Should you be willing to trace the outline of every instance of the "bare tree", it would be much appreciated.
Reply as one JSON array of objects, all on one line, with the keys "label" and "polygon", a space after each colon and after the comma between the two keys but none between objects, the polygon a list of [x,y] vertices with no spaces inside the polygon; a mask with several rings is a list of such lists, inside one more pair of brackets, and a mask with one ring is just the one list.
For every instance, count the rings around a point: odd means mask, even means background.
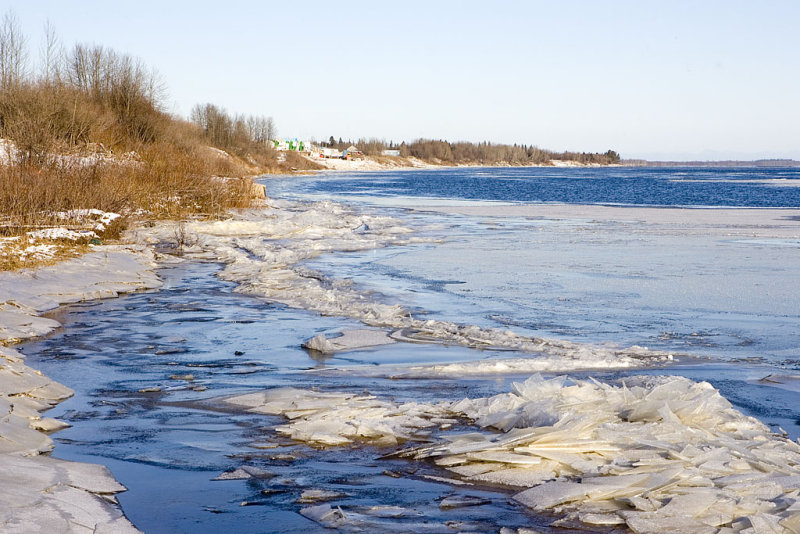
[{"label": "bare tree", "polygon": [[194,106],[190,114],[190,120],[200,127],[205,137],[212,145],[223,148],[238,148],[246,151],[252,148],[265,147],[276,134],[276,129],[272,117],[238,115],[232,116],[224,109],[209,103]]},{"label": "bare tree", "polygon": [[40,51],[41,57],[41,66],[42,70],[41,77],[42,81],[47,85],[60,83],[61,79],[61,67],[63,59],[63,48],[53,26],[49,20],[47,20],[44,29],[44,40]]},{"label": "bare tree", "polygon": [[24,78],[27,59],[25,44],[25,40],[18,26],[17,20],[13,13],[9,11],[4,15],[0,29],[0,88],[4,90],[8,90],[17,86]]}]

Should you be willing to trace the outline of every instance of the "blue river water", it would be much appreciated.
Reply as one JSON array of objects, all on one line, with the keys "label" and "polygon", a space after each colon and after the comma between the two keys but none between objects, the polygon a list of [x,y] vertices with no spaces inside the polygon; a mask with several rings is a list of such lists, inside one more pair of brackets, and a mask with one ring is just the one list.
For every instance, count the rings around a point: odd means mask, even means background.
[{"label": "blue river water", "polygon": [[[800,437],[800,392],[761,381],[768,374],[800,375],[800,210],[771,211],[765,208],[800,208],[800,172],[794,169],[459,168],[265,177],[269,196],[310,201],[331,200],[397,218],[427,240],[406,246],[322,255],[303,266],[332,280],[346,280],[364,293],[411,310],[415,315],[591,344],[638,345],[690,356],[692,363],[653,369],[583,371],[571,375],[608,380],[633,373],[679,374],[711,383],[741,411],[794,438]],[[54,435],[56,457],[106,464],[129,490],[118,497],[127,516],[144,532],[330,532],[300,514],[302,492],[318,488],[343,494],[330,504],[357,513],[377,507],[396,506],[415,511],[414,515],[385,519],[384,532],[409,532],[424,521],[428,532],[498,532],[502,528],[533,528],[545,532],[571,532],[547,527],[554,518],[536,515],[509,500],[508,492],[491,488],[459,488],[427,475],[440,475],[435,466],[383,459],[381,450],[368,447],[320,450],[276,438],[273,429],[281,418],[229,412],[205,405],[206,399],[278,386],[369,392],[379,397],[430,402],[504,393],[518,376],[450,377],[398,380],[344,374],[332,376],[307,372],[328,366],[378,368],[382,365],[466,361],[492,357],[491,353],[457,346],[396,344],[322,358],[299,347],[312,336],[361,326],[353,319],[319,315],[235,293],[233,285],[215,277],[221,266],[213,261],[192,261],[163,269],[164,289],[78,305],[57,312],[65,330],[22,346],[30,365],[76,390],[76,396],[47,413],[74,426]],[[212,480],[221,473],[243,465],[261,467],[276,476],[268,480]],[[449,511],[438,506],[443,497],[465,493],[486,499],[485,505]],[[254,447],[265,440],[277,443],[275,450]]]},{"label": "blue river water", "polygon": [[403,172],[383,171],[329,175],[327,179],[302,180],[291,186],[294,191],[359,197],[368,196],[391,197],[425,197],[452,199],[527,202],[554,202],[572,204],[595,204],[637,206],[782,207],[800,207],[800,168],[644,168],[640,167],[552,168],[513,167],[509,168],[457,168],[408,170]]}]

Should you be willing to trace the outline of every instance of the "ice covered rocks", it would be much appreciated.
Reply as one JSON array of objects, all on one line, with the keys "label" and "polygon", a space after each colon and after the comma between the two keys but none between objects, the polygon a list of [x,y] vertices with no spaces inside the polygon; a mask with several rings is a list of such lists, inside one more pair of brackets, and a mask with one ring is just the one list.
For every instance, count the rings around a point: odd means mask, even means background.
[{"label": "ice covered rocks", "polygon": [[[515,383],[510,392],[489,397],[437,403],[395,403],[368,395],[318,392],[284,388],[227,399],[251,411],[285,416],[289,422],[276,428],[278,432],[309,444],[339,445],[378,438],[385,443],[415,440],[435,443],[398,450],[394,456],[431,461],[450,473],[458,484],[499,485],[518,490],[514,499],[535,511],[557,513],[560,525],[624,526],[638,533],[800,532],[800,445],[774,434],[762,423],[739,412],[709,384],[680,377],[630,377],[609,384],[594,380],[546,379],[536,374],[524,382]],[[344,519],[335,508],[312,508],[322,524],[334,524]],[[474,431],[444,434],[438,429],[442,421],[471,423]]]}]

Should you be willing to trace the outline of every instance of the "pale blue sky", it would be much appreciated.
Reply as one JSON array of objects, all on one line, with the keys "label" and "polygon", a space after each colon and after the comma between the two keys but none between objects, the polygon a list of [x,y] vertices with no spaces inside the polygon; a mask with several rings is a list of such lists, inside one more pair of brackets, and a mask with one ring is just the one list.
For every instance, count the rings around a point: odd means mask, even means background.
[{"label": "pale blue sky", "polygon": [[186,116],[195,103],[213,102],[232,112],[273,115],[281,135],[323,138],[372,136],[403,141],[421,137],[531,144],[556,150],[604,151],[612,147],[628,158],[675,159],[749,159],[761,157],[800,157],[800,1],[487,1],[323,2],[313,1],[133,1],[0,0],[0,11],[13,10],[34,53],[41,45],[44,25],[48,18],[66,46],[79,42],[99,44],[139,57],[158,70],[167,85],[170,111]]}]

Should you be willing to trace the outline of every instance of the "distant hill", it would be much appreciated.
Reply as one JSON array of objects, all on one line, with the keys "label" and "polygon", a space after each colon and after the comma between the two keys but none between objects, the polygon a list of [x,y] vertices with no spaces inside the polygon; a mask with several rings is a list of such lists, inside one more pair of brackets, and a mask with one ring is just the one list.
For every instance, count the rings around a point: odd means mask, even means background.
[{"label": "distant hill", "polygon": [[622,160],[624,166],[663,167],[705,167],[709,168],[716,167],[736,167],[773,168],[800,167],[800,161],[789,159],[759,159],[761,160],[745,161],[728,160],[718,161],[658,161],[636,160]]}]

